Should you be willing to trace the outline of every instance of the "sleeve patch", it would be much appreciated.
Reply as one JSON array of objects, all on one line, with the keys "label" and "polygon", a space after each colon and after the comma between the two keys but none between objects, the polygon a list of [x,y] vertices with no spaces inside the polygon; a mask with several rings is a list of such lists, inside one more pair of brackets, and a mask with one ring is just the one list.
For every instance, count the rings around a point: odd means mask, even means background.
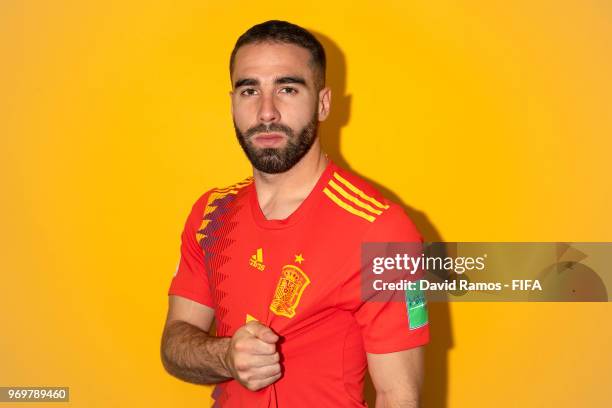
[{"label": "sleeve patch", "polygon": [[413,290],[406,289],[405,294],[409,325],[409,330],[414,330],[424,326],[428,323],[428,315],[427,302],[423,291],[417,288]]}]

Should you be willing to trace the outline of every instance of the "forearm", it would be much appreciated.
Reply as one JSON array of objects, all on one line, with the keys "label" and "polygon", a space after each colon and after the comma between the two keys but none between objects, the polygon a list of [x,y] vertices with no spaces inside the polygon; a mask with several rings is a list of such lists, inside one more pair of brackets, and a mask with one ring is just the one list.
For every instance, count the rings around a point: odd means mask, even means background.
[{"label": "forearm", "polygon": [[226,380],[232,377],[225,362],[225,358],[231,338],[227,337],[215,337],[186,322],[177,320],[169,323],[162,337],[161,356],[164,367],[171,375],[188,382],[198,384],[215,384]]},{"label": "forearm", "polygon": [[377,393],[376,400],[375,408],[419,408],[418,390],[413,393],[406,393],[402,395],[387,394]]}]

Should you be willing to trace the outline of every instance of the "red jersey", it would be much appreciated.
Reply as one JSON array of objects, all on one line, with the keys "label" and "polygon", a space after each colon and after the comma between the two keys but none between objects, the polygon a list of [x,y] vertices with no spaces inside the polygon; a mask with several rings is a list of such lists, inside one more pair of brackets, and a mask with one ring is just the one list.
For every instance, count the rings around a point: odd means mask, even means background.
[{"label": "red jersey", "polygon": [[218,336],[230,336],[248,321],[255,319],[268,326],[281,337],[276,347],[281,356],[282,376],[277,382],[256,392],[249,391],[234,379],[218,384],[213,395],[219,407],[364,407],[363,390],[364,377],[367,366],[366,353],[390,353],[426,344],[429,339],[429,327],[426,317],[418,326],[410,325],[406,302],[367,302],[360,297],[361,242],[422,242],[420,234],[399,205],[389,201],[363,179],[329,162],[310,194],[288,218],[281,220],[267,220],[259,207],[255,185],[252,176],[230,187],[207,191],[194,203],[183,230],[180,262],[168,294],[181,296],[214,308]]}]

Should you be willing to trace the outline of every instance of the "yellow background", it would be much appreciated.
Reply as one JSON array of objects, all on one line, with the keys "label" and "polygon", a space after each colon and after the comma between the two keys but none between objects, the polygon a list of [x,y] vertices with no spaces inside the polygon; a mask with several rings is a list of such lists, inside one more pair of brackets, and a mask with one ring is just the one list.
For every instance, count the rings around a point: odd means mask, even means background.
[{"label": "yellow background", "polygon": [[[210,389],[177,381],[164,372],[159,359],[159,341],[167,304],[166,292],[178,260],[180,231],[193,201],[208,188],[230,184],[249,174],[249,165],[235,140],[229,109],[228,56],[237,37],[251,25],[272,18],[287,19],[314,31],[328,49],[333,100],[331,120],[321,129],[324,143],[333,158],[372,180],[406,205],[428,240],[467,241],[612,241],[610,163],[612,124],[612,6],[606,1],[322,1],[295,2],[129,1],[43,1],[3,0],[0,4],[0,161],[1,199],[0,385],[54,385],[70,387],[73,407],[206,407]],[[612,405],[609,375],[612,365],[610,304],[431,304],[432,343],[428,351],[425,407],[605,407]]]}]

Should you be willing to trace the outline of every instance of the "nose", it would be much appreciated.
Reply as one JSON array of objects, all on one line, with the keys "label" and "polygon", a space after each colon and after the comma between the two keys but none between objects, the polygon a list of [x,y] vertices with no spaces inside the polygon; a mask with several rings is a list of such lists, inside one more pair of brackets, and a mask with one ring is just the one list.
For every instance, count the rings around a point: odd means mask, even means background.
[{"label": "nose", "polygon": [[280,113],[277,108],[274,101],[274,96],[270,94],[266,94],[268,95],[263,95],[259,109],[258,116],[260,121],[265,123],[270,122],[278,122],[280,119]]}]

